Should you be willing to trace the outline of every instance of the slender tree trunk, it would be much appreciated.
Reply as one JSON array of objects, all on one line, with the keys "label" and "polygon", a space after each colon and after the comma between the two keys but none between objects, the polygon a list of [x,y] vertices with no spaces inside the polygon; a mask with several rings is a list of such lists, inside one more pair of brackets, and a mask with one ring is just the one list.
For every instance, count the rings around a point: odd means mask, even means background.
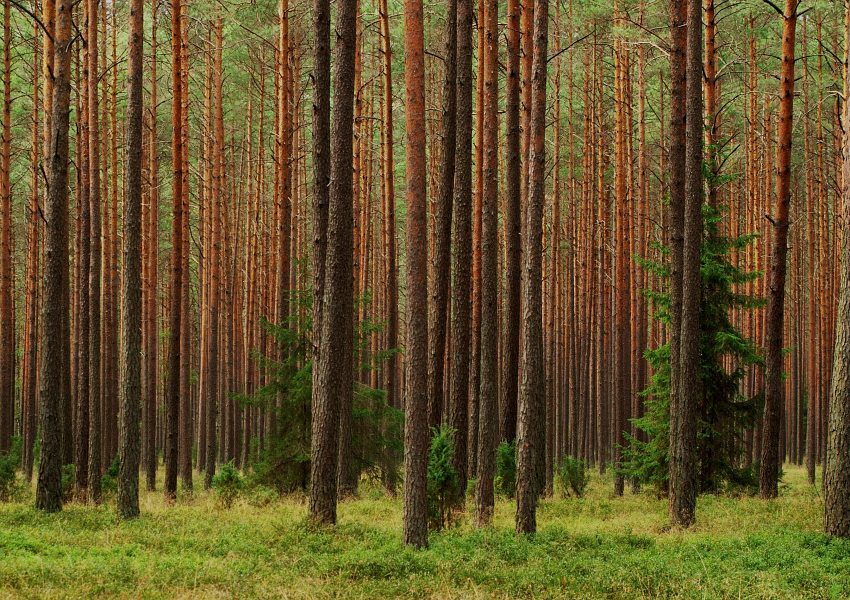
[{"label": "slender tree trunk", "polygon": [[141,328],[142,308],[141,289],[142,253],[141,218],[142,190],[142,124],[143,88],[144,0],[132,0],[130,7],[127,103],[127,161],[125,174],[126,182],[124,210],[124,232],[122,308],[121,336],[123,341],[123,364],[119,444],[118,511],[121,519],[130,519],[139,515],[140,414],[141,394]]},{"label": "slender tree trunk", "polygon": [[[388,5],[387,0],[379,0],[379,4],[383,61],[383,130],[384,134],[382,152],[383,199],[384,209],[382,234],[383,238],[384,267],[386,279],[387,330],[386,337],[386,348],[393,351],[398,345],[398,296],[395,227],[394,165],[393,154],[393,132],[392,57]],[[398,368],[396,355],[392,354],[387,360],[385,368],[385,387],[387,394],[387,401],[390,406],[397,406]]]},{"label": "slender tree trunk", "polygon": [[[446,355],[446,329],[449,283],[451,274],[452,210],[456,173],[456,133],[459,114],[457,94],[460,83],[458,73],[460,56],[457,52],[459,16],[458,0],[449,0],[446,19],[446,44],[445,79],[443,88],[442,145],[440,172],[440,184],[433,219],[435,225],[434,240],[434,251],[431,257],[431,272],[433,280],[430,292],[428,350],[428,376],[429,426],[438,427],[443,419],[443,396]],[[452,318],[452,341],[456,344],[455,329],[457,325]],[[455,253],[455,274],[457,277],[458,256],[456,248]],[[468,331],[468,317],[460,315],[466,326]],[[459,290],[453,286],[453,299]],[[454,407],[454,397],[449,404]],[[460,452],[456,446],[455,456]],[[463,265],[468,267],[468,259]],[[462,385],[466,386],[466,377]]]},{"label": "slender tree trunk", "polygon": [[406,165],[407,187],[407,303],[408,319],[405,349],[405,431],[404,436],[405,466],[403,518],[403,540],[405,544],[419,548],[427,546],[427,494],[426,490],[428,441],[427,412],[427,350],[428,346],[427,313],[426,152],[425,125],[425,81],[423,0],[404,0],[405,28],[405,73],[407,152]]},{"label": "slender tree trunk", "polygon": [[545,483],[545,447],[546,399],[542,312],[542,248],[546,166],[545,155],[547,51],[548,35],[548,0],[534,0],[534,41],[533,50],[528,189],[523,259],[523,311],[521,381],[519,401],[517,433],[517,498],[516,533],[530,533],[536,531],[536,505]]},{"label": "slender tree trunk", "polygon": [[88,78],[89,162],[90,243],[89,286],[89,411],[88,494],[91,501],[98,504],[101,500],[101,416],[102,408],[101,385],[101,306],[102,248],[100,162],[100,124],[98,83],[99,79],[98,42],[98,28],[99,0],[87,0],[89,5],[88,14],[88,49],[89,65]]},{"label": "slender tree trunk", "polygon": [[49,162],[47,166],[48,190],[45,215],[46,251],[43,316],[44,330],[41,382],[41,409],[40,413],[41,444],[38,481],[36,493],[36,508],[48,512],[61,511],[62,499],[61,484],[63,407],[66,401],[63,370],[69,363],[66,355],[69,348],[65,325],[70,295],[68,289],[68,160],[69,141],[71,29],[72,9],[70,0],[57,0],[55,18],[55,26],[51,26],[55,47],[52,69],[53,74],[51,104]]},{"label": "slender tree trunk", "polygon": [[[840,272],[840,289],[831,392],[829,400],[829,421],[827,447],[827,458],[824,474],[824,527],[827,534],[850,538],[850,238],[845,231],[842,241]],[[850,103],[845,99],[843,106],[843,116],[842,211],[845,224],[850,218]],[[850,6],[845,12],[845,40],[850,39]],[[844,65],[846,79],[850,70],[850,48],[845,48]]]},{"label": "slender tree trunk", "polygon": [[217,15],[214,28],[213,71],[213,103],[212,170],[210,202],[210,217],[209,272],[208,309],[206,365],[207,379],[205,387],[206,395],[204,399],[206,425],[204,487],[210,489],[215,474],[217,458],[217,442],[216,427],[219,410],[219,374],[222,369],[219,360],[220,332],[219,328],[221,308],[219,304],[220,291],[223,285],[220,274],[223,261],[221,257],[222,233],[221,213],[223,193],[225,182],[222,80],[222,42],[223,26],[222,17]]},{"label": "slender tree trunk", "polygon": [[765,319],[765,402],[763,423],[759,491],[761,498],[775,498],[778,494],[778,483],[781,458],[779,452],[780,430],[784,403],[783,398],[783,339],[789,220],[791,161],[791,149],[793,129],[793,103],[795,80],[795,42],[798,0],[786,0],[783,19],[782,62],[780,81],[780,99],[776,164],[776,212],[771,220],[773,224],[767,312]]},{"label": "slender tree trunk", "polygon": [[3,11],[3,34],[4,56],[3,78],[2,143],[0,147],[0,453],[9,450],[14,427],[15,407],[15,316],[13,296],[13,280],[12,201],[11,178],[11,49],[10,0],[5,0]]},{"label": "slender tree trunk", "polygon": [[[631,336],[630,329],[632,322],[630,288],[630,245],[629,222],[632,209],[627,173],[631,168],[627,151],[627,124],[626,91],[627,49],[621,38],[615,38],[614,43],[615,83],[615,164],[616,243],[615,270],[616,277],[615,294],[615,335],[616,351],[614,356],[616,384],[616,393],[614,399],[614,464],[615,468],[614,495],[621,496],[624,490],[624,478],[620,471],[622,460],[622,448],[628,443],[625,436],[628,423],[627,418],[631,395]],[[615,23],[621,23],[620,4],[615,2]]]},{"label": "slender tree trunk", "polygon": [[34,448],[37,424],[38,344],[40,287],[38,282],[40,259],[40,238],[41,224],[39,200],[40,188],[41,143],[39,115],[40,111],[40,70],[39,41],[41,33],[38,23],[34,23],[32,111],[31,193],[28,212],[25,314],[23,356],[21,372],[22,384],[22,430],[23,452],[22,467],[26,481],[31,482],[34,463]]},{"label": "slender tree trunk", "polygon": [[688,451],[684,447],[687,442],[681,429],[681,392],[680,371],[683,288],[684,230],[685,223],[686,135],[685,127],[687,87],[687,12],[689,0],[670,0],[671,58],[671,130],[669,154],[670,158],[670,209],[671,283],[671,336],[670,458],[669,505],[671,519],[675,525],[689,526],[693,515],[690,511],[689,492],[691,488],[687,472],[681,465],[681,453]]},{"label": "slender tree trunk", "polygon": [[478,466],[475,496],[476,511],[475,521],[478,528],[492,524],[494,509],[494,490],[496,438],[498,434],[498,323],[496,318],[498,299],[498,39],[498,3],[494,0],[484,0],[482,28],[484,32],[483,55],[479,60],[483,60],[484,92],[482,124],[483,128],[483,165],[481,181],[482,193],[481,264],[481,306],[482,316],[480,332],[480,390],[478,452]]},{"label": "slender tree trunk", "polygon": [[455,443],[453,463],[459,478],[459,489],[461,496],[465,496],[467,483],[469,382],[469,356],[466,351],[470,344],[470,285],[472,253],[471,235],[472,189],[472,39],[473,9],[471,0],[458,0],[457,5],[457,37],[456,58],[457,70],[457,114],[456,163],[454,171],[455,207],[454,228],[454,280],[452,286],[452,326],[451,339],[454,350],[451,354],[451,386],[449,423],[455,433]]},{"label": "slender tree trunk", "polygon": [[519,373],[520,301],[521,257],[522,244],[521,235],[521,207],[523,167],[528,157],[521,155],[520,104],[520,22],[521,0],[509,0],[507,6],[507,61],[506,100],[505,213],[504,217],[505,269],[506,274],[503,301],[503,316],[504,346],[502,350],[501,389],[504,401],[500,419],[500,435],[503,440],[513,441],[516,436],[517,404]]},{"label": "slender tree trunk", "polygon": [[309,518],[320,525],[336,523],[339,418],[341,407],[351,407],[353,388],[353,157],[353,111],[357,0],[345,0],[338,5],[334,71],[334,109],[331,136],[333,143],[330,154],[330,185],[328,199],[327,239],[321,321],[321,333],[313,392],[311,483],[309,505]]},{"label": "slender tree trunk", "polygon": [[181,24],[181,0],[171,0],[172,68],[172,225],[172,243],[169,318],[169,353],[167,383],[165,425],[165,495],[168,500],[176,499],[177,484],[180,389],[181,341],[183,255],[183,209],[182,196],[184,172],[183,167],[182,67],[181,52],[182,29]]},{"label": "slender tree trunk", "polygon": [[159,385],[158,352],[159,348],[158,311],[158,207],[159,201],[157,103],[157,9],[158,3],[154,2],[151,11],[151,52],[149,114],[150,129],[149,136],[148,203],[149,201],[145,255],[147,277],[144,322],[144,370],[143,461],[146,478],[146,488],[150,491],[155,490],[157,463],[156,428]]}]

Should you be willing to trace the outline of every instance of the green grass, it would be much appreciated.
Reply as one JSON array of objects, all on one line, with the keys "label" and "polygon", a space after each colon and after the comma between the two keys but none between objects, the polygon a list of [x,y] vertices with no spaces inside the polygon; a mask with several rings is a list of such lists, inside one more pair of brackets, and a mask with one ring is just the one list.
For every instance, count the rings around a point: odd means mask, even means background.
[{"label": "green grass", "polygon": [[416,552],[401,546],[401,503],[366,488],[359,499],[341,503],[338,527],[316,531],[306,527],[304,499],[288,498],[260,507],[240,498],[230,510],[217,508],[214,496],[201,492],[182,497],[175,506],[165,506],[160,493],[144,493],[140,520],[119,523],[112,503],[97,507],[69,504],[60,514],[46,515],[33,510],[31,502],[0,505],[0,597],[63,598],[103,597],[200,598],[204,597],[335,598],[555,598],[850,598],[850,541],[833,539],[822,534],[822,502],[817,488],[807,487],[803,470],[787,467],[780,500],[769,502],[751,498],[700,497],[696,526],[685,532],[668,528],[665,502],[647,493],[614,498],[608,479],[593,478],[586,498],[543,500],[538,513],[539,533],[524,539],[513,534],[513,503],[499,500],[494,528],[475,531],[465,518],[457,528],[430,535],[430,549]]}]

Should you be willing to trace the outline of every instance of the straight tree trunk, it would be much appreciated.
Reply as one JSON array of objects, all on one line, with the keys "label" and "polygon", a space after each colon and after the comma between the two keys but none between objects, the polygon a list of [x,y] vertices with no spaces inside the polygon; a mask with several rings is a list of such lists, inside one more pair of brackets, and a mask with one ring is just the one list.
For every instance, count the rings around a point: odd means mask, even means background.
[{"label": "straight tree trunk", "polygon": [[[386,348],[393,351],[398,345],[398,299],[396,254],[393,137],[392,53],[391,48],[388,5],[387,0],[379,0],[383,65],[383,142],[382,155],[383,199],[384,209],[382,234],[386,283],[386,314],[387,321]],[[398,369],[396,356],[394,352],[387,360],[385,368],[385,387],[387,394],[387,401],[390,406],[398,406],[397,390],[398,386]]]},{"label": "straight tree trunk", "polygon": [[330,154],[330,183],[328,200],[327,241],[319,350],[313,392],[311,483],[309,505],[309,520],[319,524],[332,524],[336,522],[339,418],[341,407],[351,407],[353,387],[353,111],[357,0],[345,0],[338,5],[335,49],[336,59],[333,70],[334,112],[330,139],[334,141]]},{"label": "straight tree trunk", "polygon": [[219,328],[221,308],[219,304],[220,291],[222,284],[220,272],[222,264],[221,254],[222,236],[221,210],[224,185],[224,143],[222,95],[222,18],[218,14],[214,27],[213,72],[213,112],[212,175],[210,200],[211,238],[209,246],[209,285],[207,334],[208,344],[206,355],[206,371],[208,375],[205,387],[206,393],[204,400],[206,425],[204,487],[209,490],[215,475],[217,456],[217,443],[216,426],[219,409],[219,374],[222,369],[219,363],[219,355],[220,333]]},{"label": "straight tree trunk", "polygon": [[689,0],[669,0],[671,39],[671,78],[670,167],[670,208],[671,284],[671,336],[670,458],[669,507],[671,520],[675,525],[689,526],[692,515],[688,513],[689,503],[682,497],[690,492],[688,474],[679,466],[686,441],[679,425],[681,421],[681,384],[680,379],[681,333],[683,290],[683,261],[684,253],[686,145],[687,49],[687,12]]},{"label": "straight tree trunk", "polygon": [[[824,526],[827,534],[850,538],[850,237],[845,233],[842,240],[840,272],[840,289],[831,392],[829,400],[829,423],[827,435],[827,458],[824,473]],[[850,218],[850,103],[845,99],[843,106],[843,121],[842,208],[844,223]],[[845,13],[845,40],[850,34],[850,6]],[[850,48],[845,48],[844,65],[846,79],[850,63]]]},{"label": "straight tree trunk", "polygon": [[536,531],[536,506],[545,482],[545,443],[546,403],[542,310],[542,248],[546,166],[545,155],[547,52],[548,35],[548,0],[534,0],[534,31],[533,50],[528,189],[523,258],[523,309],[521,377],[517,432],[517,495],[516,533],[531,533]]},{"label": "straight tree trunk", "polygon": [[59,0],[56,4],[55,23],[52,27],[55,49],[52,64],[52,83],[48,176],[48,191],[45,209],[46,251],[43,312],[44,334],[42,350],[40,431],[41,443],[38,482],[36,492],[36,508],[48,512],[61,511],[62,501],[61,478],[63,409],[66,399],[63,370],[69,363],[66,354],[69,348],[65,325],[69,297],[68,282],[68,157],[69,143],[71,30],[72,8],[70,0]]},{"label": "straight tree trunk", "polygon": [[89,133],[89,186],[90,222],[89,305],[89,403],[88,495],[91,502],[97,503],[101,502],[101,416],[102,408],[101,385],[101,307],[102,247],[100,163],[100,117],[98,83],[100,79],[98,55],[98,30],[99,0],[88,0],[88,46],[89,68],[87,81],[89,101],[88,107]]},{"label": "straight tree trunk", "polygon": [[484,54],[479,60],[483,59],[484,93],[482,124],[483,128],[483,165],[481,181],[482,194],[481,275],[480,382],[478,452],[478,466],[475,496],[475,523],[479,528],[492,524],[494,509],[494,482],[496,466],[496,437],[498,433],[498,323],[496,318],[498,301],[498,45],[498,3],[494,0],[483,0]]},{"label": "straight tree trunk", "polygon": [[[428,379],[429,427],[438,427],[443,419],[443,396],[446,355],[446,329],[449,283],[451,274],[452,212],[452,204],[456,174],[456,132],[459,115],[457,93],[459,85],[457,60],[461,58],[457,52],[458,38],[458,0],[449,0],[446,19],[446,42],[445,79],[443,88],[442,145],[440,172],[440,184],[433,219],[435,226],[433,255],[431,259],[432,286],[430,290],[431,302],[429,307],[428,362]],[[452,318],[453,343],[457,343],[454,331],[456,324]],[[468,331],[468,318],[461,316],[465,323]],[[456,248],[455,253],[455,270],[458,258]],[[457,289],[453,287],[453,299],[457,294]]]},{"label": "straight tree trunk", "polygon": [[403,513],[403,542],[418,549],[427,546],[427,493],[426,489],[428,449],[427,396],[427,350],[428,346],[427,313],[426,151],[425,120],[425,80],[423,0],[405,0],[404,7],[406,113],[407,152],[406,163],[407,189],[407,303],[408,319],[405,349],[405,430],[404,434],[405,464]]},{"label": "straight tree trunk", "polygon": [[181,0],[171,0],[172,69],[172,239],[169,316],[169,350],[165,420],[165,496],[167,500],[175,500],[177,491],[180,389],[182,296],[183,260],[183,209],[182,196],[184,171],[183,166],[182,68],[181,51],[182,28],[181,23]]},{"label": "straight tree trunk", "polygon": [[[629,222],[632,209],[627,173],[631,168],[627,152],[627,115],[625,86],[628,50],[621,38],[615,38],[614,43],[615,85],[615,168],[616,239],[615,273],[616,277],[615,294],[615,332],[616,351],[614,357],[616,384],[616,393],[614,399],[614,494],[621,497],[624,491],[624,478],[619,470],[622,463],[622,448],[628,443],[625,436],[628,424],[627,419],[631,396],[631,340],[630,329],[632,322],[630,288],[630,245]],[[615,22],[620,24],[621,18],[619,2],[614,4]]]},{"label": "straight tree trunk", "polygon": [[148,491],[154,491],[156,484],[157,456],[156,439],[156,430],[159,384],[158,353],[159,349],[158,312],[158,209],[159,202],[157,103],[157,2],[151,8],[151,36],[149,117],[150,127],[149,136],[148,203],[149,201],[145,255],[147,279],[145,287],[146,291],[144,323],[144,367],[143,462],[146,478],[146,487]]},{"label": "straight tree trunk", "polygon": [[121,406],[120,410],[119,445],[118,512],[121,519],[130,519],[139,516],[140,413],[141,395],[141,332],[142,307],[141,290],[142,254],[141,217],[142,191],[142,137],[144,0],[132,0],[130,4],[127,103],[127,161],[125,174],[126,184],[124,207],[124,233],[121,337],[123,341]]},{"label": "straight tree trunk", "polygon": [[784,358],[782,349],[783,339],[789,220],[791,163],[791,150],[793,130],[793,103],[795,80],[795,42],[798,0],[786,0],[783,19],[782,60],[780,83],[780,99],[776,164],[776,209],[772,219],[773,229],[768,289],[768,302],[765,320],[765,398],[759,483],[759,493],[762,498],[775,498],[778,494],[778,483],[781,458],[779,452],[780,430],[784,403],[783,398],[784,385],[782,380]]},{"label": "straight tree trunk", "polygon": [[520,103],[520,21],[521,5],[520,0],[509,0],[507,6],[507,60],[506,99],[505,214],[504,218],[505,268],[506,273],[503,306],[504,347],[502,351],[501,386],[504,401],[500,419],[500,438],[512,442],[516,436],[517,404],[519,373],[520,298],[521,251],[522,247],[521,230],[521,205],[523,173],[522,167],[527,161],[528,156],[521,156]]},{"label": "straight tree trunk", "polygon": [[15,380],[15,316],[13,296],[13,276],[12,257],[13,253],[12,224],[11,155],[11,50],[10,0],[5,0],[3,11],[3,36],[4,58],[3,76],[2,145],[0,145],[0,454],[10,449],[14,426]]},{"label": "straight tree trunk", "polygon": [[39,116],[41,99],[39,95],[40,79],[40,69],[39,42],[41,31],[38,23],[34,23],[34,48],[32,68],[33,77],[32,106],[31,192],[28,215],[25,314],[23,356],[21,371],[22,385],[22,434],[23,448],[22,469],[27,482],[31,482],[34,465],[34,448],[37,424],[38,344],[40,287],[38,282],[40,259],[40,238],[41,224],[39,200],[40,191],[41,141]]},{"label": "straight tree trunk", "polygon": [[456,58],[457,72],[457,115],[456,162],[454,172],[455,206],[454,227],[454,280],[452,286],[452,301],[451,338],[453,350],[451,354],[450,405],[449,423],[455,434],[453,463],[459,479],[459,489],[461,497],[465,496],[467,484],[469,382],[469,356],[466,351],[470,344],[470,300],[472,212],[472,39],[473,9],[471,0],[457,0],[457,35]]}]

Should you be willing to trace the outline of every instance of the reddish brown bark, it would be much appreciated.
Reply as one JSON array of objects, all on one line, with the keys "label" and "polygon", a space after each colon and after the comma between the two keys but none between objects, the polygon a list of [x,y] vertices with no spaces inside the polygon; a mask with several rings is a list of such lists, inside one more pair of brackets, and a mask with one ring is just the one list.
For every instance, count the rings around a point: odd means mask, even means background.
[{"label": "reddish brown bark", "polygon": [[405,28],[405,76],[407,148],[406,159],[407,193],[407,303],[408,319],[405,349],[405,462],[403,532],[403,543],[416,547],[427,546],[427,506],[426,477],[428,442],[427,411],[427,267],[426,192],[425,79],[423,8],[422,0],[404,0]]}]

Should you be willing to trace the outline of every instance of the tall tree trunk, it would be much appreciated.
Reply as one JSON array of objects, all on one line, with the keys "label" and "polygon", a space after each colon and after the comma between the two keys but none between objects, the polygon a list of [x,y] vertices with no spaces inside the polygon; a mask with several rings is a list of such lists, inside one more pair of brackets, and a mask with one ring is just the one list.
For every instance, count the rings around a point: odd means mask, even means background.
[{"label": "tall tree trunk", "polygon": [[686,51],[687,47],[687,12],[689,0],[669,0],[671,39],[671,76],[670,169],[670,206],[671,286],[671,359],[670,438],[670,462],[669,501],[670,517],[674,524],[689,526],[692,515],[688,513],[689,503],[686,497],[689,493],[689,482],[687,473],[680,467],[682,452],[688,451],[684,447],[687,442],[679,426],[681,411],[681,393],[680,370],[683,285],[684,229],[685,223],[686,119],[687,73]]},{"label": "tall tree trunk", "polygon": [[3,76],[2,145],[0,145],[0,453],[9,451],[14,427],[15,407],[15,314],[13,296],[12,256],[13,252],[12,229],[11,154],[11,49],[10,0],[5,0],[3,11],[3,36],[4,58]]},{"label": "tall tree trunk", "polygon": [[[614,413],[614,493],[620,497],[624,490],[624,478],[620,471],[622,463],[622,449],[628,443],[625,436],[628,423],[627,419],[631,396],[631,342],[630,327],[632,323],[630,287],[630,241],[629,222],[632,209],[627,173],[631,168],[627,152],[627,140],[626,75],[628,59],[625,53],[629,51],[620,37],[614,39],[615,97],[615,179],[614,188],[616,209],[615,240],[616,251],[615,262],[615,336],[616,349],[614,357],[616,384],[613,409]],[[620,5],[616,2],[614,8],[615,23],[621,24]]]},{"label": "tall tree trunk", "polygon": [[[383,240],[384,266],[386,281],[387,328],[386,343],[387,349],[395,349],[398,344],[398,298],[395,227],[394,165],[393,154],[393,130],[392,59],[388,5],[387,0],[379,0],[383,62],[382,70],[383,78],[383,144],[382,151],[383,201],[384,207],[382,236]],[[397,406],[398,370],[396,354],[392,354],[387,360],[385,368],[385,387],[389,406]]]},{"label": "tall tree trunk", "polygon": [[28,212],[25,314],[22,370],[22,432],[23,450],[22,467],[26,481],[31,482],[34,463],[34,448],[37,424],[38,344],[40,287],[38,282],[40,259],[40,241],[41,222],[39,200],[40,188],[41,142],[39,117],[41,100],[39,95],[40,79],[40,69],[39,40],[41,33],[38,23],[34,23],[32,111],[31,193]]},{"label": "tall tree trunk", "polygon": [[62,420],[67,390],[64,384],[64,369],[69,363],[67,356],[69,348],[66,325],[69,295],[68,284],[68,158],[69,143],[71,29],[72,7],[70,0],[57,0],[54,26],[50,26],[55,46],[52,68],[53,79],[52,84],[49,155],[49,162],[47,166],[48,190],[45,215],[46,249],[43,316],[44,334],[42,351],[40,428],[41,432],[41,444],[38,481],[36,493],[36,508],[49,512],[61,511]]},{"label": "tall tree trunk", "polygon": [[[845,231],[842,241],[840,273],[840,289],[831,392],[829,400],[829,421],[827,447],[827,457],[824,474],[824,526],[827,533],[835,536],[850,537],[850,238]],[[843,116],[842,211],[845,224],[850,218],[850,103],[846,98],[843,107]],[[850,75],[850,48],[845,48],[844,65],[846,91]],[[850,5],[845,12],[845,41],[850,38]]]},{"label": "tall tree trunk", "polygon": [[225,182],[222,80],[222,45],[223,25],[222,18],[218,14],[214,26],[213,75],[212,87],[213,101],[212,172],[210,202],[210,217],[209,272],[208,309],[206,365],[207,380],[205,387],[206,395],[204,399],[206,425],[204,487],[210,489],[215,474],[217,458],[217,444],[216,425],[219,412],[219,375],[222,370],[219,361],[219,346],[221,341],[219,328],[221,308],[219,304],[220,291],[223,286],[221,279],[222,259],[222,233],[221,210],[223,205],[222,198]]},{"label": "tall tree trunk", "polygon": [[[456,132],[459,115],[457,94],[459,85],[457,60],[461,58],[457,52],[459,11],[458,0],[449,0],[446,19],[446,44],[445,77],[443,89],[442,124],[442,147],[440,171],[440,184],[433,219],[435,225],[433,255],[431,259],[431,272],[433,280],[431,290],[431,303],[429,307],[428,361],[428,376],[429,426],[438,427],[443,419],[443,397],[446,350],[446,329],[449,283],[451,272],[452,203],[456,173]],[[452,318],[453,344],[458,344],[455,335],[456,320]],[[468,331],[468,318],[464,315],[459,316],[464,321]],[[459,294],[453,285],[453,298]],[[457,249],[454,260],[458,260]],[[464,266],[469,265],[466,259]]]},{"label": "tall tree trunk", "polygon": [[148,216],[146,224],[147,232],[145,239],[145,270],[147,277],[145,284],[146,297],[144,303],[144,344],[143,437],[143,456],[142,460],[146,477],[146,488],[150,491],[155,490],[157,465],[156,428],[159,385],[158,352],[159,348],[157,283],[158,279],[158,187],[159,183],[158,170],[157,87],[157,2],[151,7],[151,52],[149,112],[148,169]]},{"label": "tall tree trunk", "polygon": [[781,458],[779,452],[780,432],[783,408],[783,336],[790,200],[791,152],[793,128],[793,101],[795,81],[795,42],[798,0],[786,0],[783,19],[782,60],[780,80],[780,99],[778,131],[778,142],[776,154],[776,209],[772,219],[773,229],[768,288],[768,303],[765,322],[765,400],[763,424],[759,486],[759,493],[762,498],[775,498],[778,494],[778,483]]},{"label": "tall tree trunk", "polygon": [[427,390],[427,284],[426,171],[424,27],[422,0],[404,0],[405,26],[405,75],[407,152],[406,163],[407,189],[407,305],[408,319],[405,349],[405,431],[404,435],[405,463],[403,518],[403,543],[419,548],[427,545],[427,494],[426,490],[428,441],[427,412],[428,403]]},{"label": "tall tree trunk", "polygon": [[327,244],[321,317],[321,334],[314,381],[309,516],[312,521],[321,524],[332,524],[336,522],[339,419],[341,407],[351,407],[353,387],[353,111],[357,0],[345,0],[338,5],[336,32],[336,59],[333,70],[334,108],[331,136],[333,143],[330,154],[330,183],[328,199]]},{"label": "tall tree trunk", "polygon": [[89,122],[89,178],[90,228],[89,301],[89,411],[88,492],[90,501],[97,503],[101,501],[101,414],[102,408],[101,377],[101,306],[102,248],[100,162],[100,118],[98,85],[99,79],[98,42],[99,0],[87,0],[89,5],[88,12],[88,46],[89,68],[87,81],[89,100],[88,118]]},{"label": "tall tree trunk", "polygon": [[671,479],[671,507],[676,525],[687,527],[694,521],[697,489],[696,471],[697,467],[696,442],[697,409],[701,400],[700,362],[700,308],[702,289],[700,270],[700,258],[703,230],[701,210],[704,198],[703,149],[704,139],[702,1],[689,0],[687,16],[687,46],[686,61],[687,69],[684,232],[682,267],[682,296],[679,365],[679,402],[675,416],[671,413],[671,435],[676,439],[676,445],[671,441],[670,465]]},{"label": "tall tree trunk", "polygon": [[498,3],[494,0],[484,0],[482,28],[484,32],[483,55],[479,60],[483,60],[484,92],[482,124],[483,128],[483,167],[481,181],[482,192],[481,275],[480,381],[478,455],[478,466],[475,496],[475,520],[478,527],[488,526],[492,522],[494,510],[494,490],[496,437],[498,433],[498,323],[496,318],[498,299],[498,39]]},{"label": "tall tree trunk", "polygon": [[127,159],[125,175],[126,184],[124,206],[124,234],[121,338],[123,342],[121,410],[120,419],[118,497],[118,513],[123,520],[139,516],[140,413],[141,393],[141,329],[142,309],[141,288],[142,256],[141,215],[142,193],[142,125],[143,89],[144,0],[132,0],[130,4],[129,30],[127,120]]},{"label": "tall tree trunk", "polygon": [[503,306],[504,347],[502,351],[501,386],[504,401],[500,419],[500,435],[503,440],[513,441],[516,436],[517,407],[516,402],[519,378],[520,297],[521,261],[521,205],[523,174],[523,166],[529,157],[521,155],[520,106],[520,21],[521,5],[520,0],[509,0],[507,7],[507,58],[506,103],[505,209],[504,222],[505,268],[506,273]]},{"label": "tall tree trunk", "polygon": [[175,500],[177,489],[181,348],[183,245],[183,209],[182,196],[184,172],[183,167],[182,67],[181,52],[182,29],[181,24],[181,0],[171,0],[172,68],[172,238],[169,314],[169,346],[165,422],[165,495],[168,500]]},{"label": "tall tree trunk", "polygon": [[542,248],[546,166],[545,159],[547,46],[548,40],[548,0],[534,0],[534,44],[533,49],[528,189],[523,258],[523,307],[521,381],[519,401],[517,433],[517,498],[516,533],[530,533],[536,531],[536,505],[544,486],[545,450],[546,397],[542,321]]},{"label": "tall tree trunk", "polygon": [[451,354],[450,407],[449,423],[455,433],[453,464],[457,472],[461,497],[465,496],[467,484],[468,412],[469,400],[469,356],[466,351],[470,344],[470,286],[472,251],[471,237],[472,185],[472,39],[473,9],[471,0],[458,0],[457,5],[457,34],[456,57],[457,72],[457,114],[456,163],[454,171],[455,206],[454,225],[454,262],[452,292],[451,344],[454,350]]}]

